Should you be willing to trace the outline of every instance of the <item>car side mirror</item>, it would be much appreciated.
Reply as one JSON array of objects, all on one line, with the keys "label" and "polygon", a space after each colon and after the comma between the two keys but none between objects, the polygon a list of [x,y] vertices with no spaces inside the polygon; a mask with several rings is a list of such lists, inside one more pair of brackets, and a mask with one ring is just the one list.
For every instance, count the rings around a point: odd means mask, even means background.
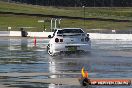
[{"label": "car side mirror", "polygon": [[48,35],[48,38],[52,38],[51,35]]}]

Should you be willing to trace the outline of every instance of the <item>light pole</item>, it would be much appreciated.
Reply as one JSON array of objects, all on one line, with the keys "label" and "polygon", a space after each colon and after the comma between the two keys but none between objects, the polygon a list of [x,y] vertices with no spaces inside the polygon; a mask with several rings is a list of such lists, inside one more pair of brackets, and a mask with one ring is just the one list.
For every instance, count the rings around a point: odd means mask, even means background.
[{"label": "light pole", "polygon": [[51,29],[50,27],[51,30],[49,31],[53,31],[53,17],[51,20]]},{"label": "light pole", "polygon": [[60,29],[61,25],[60,27],[61,21],[61,19],[59,19],[59,20],[58,24],[59,22],[58,26]]},{"label": "light pole", "polygon": [[57,26],[57,20],[59,19],[55,19],[55,27],[54,27],[56,30]]},{"label": "light pole", "polygon": [[83,16],[84,24],[84,29],[85,27],[85,6],[83,6],[83,14],[84,18]]}]

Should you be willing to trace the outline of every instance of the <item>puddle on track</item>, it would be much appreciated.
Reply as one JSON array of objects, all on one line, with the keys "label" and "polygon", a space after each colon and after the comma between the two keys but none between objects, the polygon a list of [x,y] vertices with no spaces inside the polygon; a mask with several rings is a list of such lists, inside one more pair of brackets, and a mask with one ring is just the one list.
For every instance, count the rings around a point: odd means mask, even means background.
[{"label": "puddle on track", "polygon": [[[80,73],[80,69],[84,66],[86,70],[88,70],[90,74],[88,75],[91,77],[114,77],[118,78],[123,77],[132,77],[132,54],[131,56],[132,48],[132,41],[114,40],[92,40],[92,47],[91,52],[89,55],[77,57],[75,56],[69,57],[57,58],[55,59],[48,55],[46,51],[46,46],[49,40],[41,38],[37,38],[37,45],[35,48],[33,43],[34,39],[30,38],[5,38],[7,39],[0,38],[0,73],[9,73],[16,72],[23,73],[42,72],[46,73],[65,72],[75,72]],[[5,84],[12,87],[17,86],[15,87],[26,88],[43,88],[41,87],[48,88],[82,88],[79,86],[57,85],[51,84],[31,83],[21,82],[17,82],[14,80],[23,79],[29,79],[25,77],[16,77],[14,78],[10,77],[6,77],[6,79],[0,79],[1,83]],[[93,86],[93,88],[128,88],[132,87],[132,86]],[[42,79],[54,77],[59,77],[57,76],[49,76],[51,77],[45,76],[37,76],[35,77],[29,77],[29,78],[36,79]],[[64,75],[62,76],[58,76],[61,77],[80,77],[80,75]]]}]

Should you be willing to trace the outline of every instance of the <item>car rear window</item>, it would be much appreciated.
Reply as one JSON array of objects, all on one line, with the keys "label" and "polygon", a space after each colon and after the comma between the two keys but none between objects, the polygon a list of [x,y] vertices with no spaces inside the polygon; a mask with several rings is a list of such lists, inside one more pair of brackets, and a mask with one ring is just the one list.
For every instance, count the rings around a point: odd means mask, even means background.
[{"label": "car rear window", "polygon": [[63,30],[58,30],[57,34],[63,34]]},{"label": "car rear window", "polygon": [[70,33],[85,33],[80,29],[65,29],[61,30],[58,30],[57,34]]},{"label": "car rear window", "polygon": [[64,28],[63,33],[85,33],[80,29],[65,29]]}]

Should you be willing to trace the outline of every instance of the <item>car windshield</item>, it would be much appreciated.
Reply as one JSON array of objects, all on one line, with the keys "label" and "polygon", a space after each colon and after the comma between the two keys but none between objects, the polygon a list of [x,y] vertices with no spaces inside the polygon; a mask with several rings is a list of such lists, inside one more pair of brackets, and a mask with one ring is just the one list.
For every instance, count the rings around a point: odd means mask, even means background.
[{"label": "car windshield", "polygon": [[85,33],[80,29],[65,29],[61,30],[58,30],[57,34],[70,33]]}]

